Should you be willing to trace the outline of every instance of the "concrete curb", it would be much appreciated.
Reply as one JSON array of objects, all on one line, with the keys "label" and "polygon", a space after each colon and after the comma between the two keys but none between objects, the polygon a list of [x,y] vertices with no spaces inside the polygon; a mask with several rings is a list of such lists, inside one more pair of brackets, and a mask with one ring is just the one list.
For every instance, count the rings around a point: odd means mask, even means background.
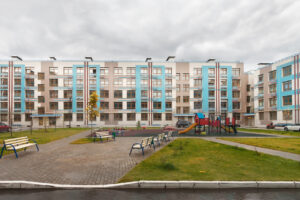
[{"label": "concrete curb", "polygon": [[78,185],[58,184],[44,183],[28,181],[0,181],[0,189],[173,189],[171,188],[182,189],[237,189],[241,188],[258,189],[264,189],[268,188],[277,189],[300,189],[300,181],[138,181],[122,183],[102,185]]}]

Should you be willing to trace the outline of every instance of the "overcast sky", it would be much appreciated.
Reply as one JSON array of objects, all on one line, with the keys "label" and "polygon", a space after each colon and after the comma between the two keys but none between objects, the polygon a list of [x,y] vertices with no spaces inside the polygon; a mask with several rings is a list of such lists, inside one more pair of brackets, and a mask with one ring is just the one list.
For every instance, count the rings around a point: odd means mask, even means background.
[{"label": "overcast sky", "polygon": [[245,63],[246,70],[255,68],[258,62],[272,62],[287,56],[300,52],[300,1],[295,0],[148,0],[17,0],[0,0],[0,59],[7,59],[12,55],[17,55],[25,59],[46,59],[50,56],[55,56],[59,59],[81,59],[85,56],[91,56],[95,59],[103,60],[128,59],[144,59],[151,56],[155,60],[164,59],[169,55],[175,55],[178,60],[204,60],[211,58],[228,61],[237,60]]}]

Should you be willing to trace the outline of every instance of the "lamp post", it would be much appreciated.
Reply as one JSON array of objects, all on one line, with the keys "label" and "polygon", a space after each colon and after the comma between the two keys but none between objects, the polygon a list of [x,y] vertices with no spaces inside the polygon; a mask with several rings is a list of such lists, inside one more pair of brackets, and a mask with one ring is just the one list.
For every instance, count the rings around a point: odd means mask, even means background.
[{"label": "lamp post", "polygon": [[56,133],[56,128],[57,116],[56,115],[57,107],[55,105],[55,131]]},{"label": "lamp post", "polygon": [[[72,109],[70,109],[69,123],[69,128],[71,128],[71,117],[70,117],[72,114]],[[72,97],[70,97],[69,99],[70,101],[70,105],[72,102]]]},{"label": "lamp post", "polygon": [[32,112],[32,108],[31,111],[31,123],[30,130],[32,136],[32,129],[33,123]]}]

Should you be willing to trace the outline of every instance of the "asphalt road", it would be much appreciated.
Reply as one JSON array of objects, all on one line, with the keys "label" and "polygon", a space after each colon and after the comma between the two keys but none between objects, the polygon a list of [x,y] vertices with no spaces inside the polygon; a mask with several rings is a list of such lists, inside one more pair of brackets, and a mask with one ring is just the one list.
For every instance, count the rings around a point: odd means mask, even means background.
[{"label": "asphalt road", "polygon": [[180,190],[173,189],[165,190],[137,190],[133,189],[129,190],[122,190],[94,189],[92,190],[0,190],[0,199],[11,200],[21,200],[27,200],[46,199],[44,200],[53,199],[58,200],[60,199],[69,200],[90,199],[88,200],[99,199],[121,199],[136,200],[134,199],[145,200],[151,199],[158,200],[165,200],[169,199],[172,200],[185,200],[189,199],[206,200],[300,200],[300,189],[278,189],[250,190],[246,189],[240,190]]}]

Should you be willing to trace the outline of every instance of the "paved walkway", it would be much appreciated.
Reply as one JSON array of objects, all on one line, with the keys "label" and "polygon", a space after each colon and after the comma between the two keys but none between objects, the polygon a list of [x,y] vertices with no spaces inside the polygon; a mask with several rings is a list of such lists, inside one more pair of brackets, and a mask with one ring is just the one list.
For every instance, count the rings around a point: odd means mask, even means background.
[{"label": "paved walkway", "polygon": [[215,138],[216,137],[208,137],[204,138],[204,137],[201,139],[205,139],[205,140],[219,143],[227,145],[239,147],[244,148],[248,150],[250,150],[255,151],[263,153],[277,156],[297,161],[300,161],[300,155],[298,154],[291,153],[280,151],[264,148],[248,145],[234,142],[228,141],[223,140]]},{"label": "paved walkway", "polygon": [[139,150],[134,150],[130,157],[128,154],[133,143],[141,141],[141,137],[118,137],[116,141],[103,143],[77,144],[71,144],[69,143],[75,140],[86,136],[91,132],[87,131],[85,132],[43,145],[39,145],[40,151],[37,153],[35,147],[19,153],[19,159],[15,158],[14,154],[6,155],[0,160],[0,180],[21,180],[43,182],[63,184],[108,184],[115,183],[131,169],[137,164],[152,154],[155,150],[151,149],[147,149],[144,157]]}]

